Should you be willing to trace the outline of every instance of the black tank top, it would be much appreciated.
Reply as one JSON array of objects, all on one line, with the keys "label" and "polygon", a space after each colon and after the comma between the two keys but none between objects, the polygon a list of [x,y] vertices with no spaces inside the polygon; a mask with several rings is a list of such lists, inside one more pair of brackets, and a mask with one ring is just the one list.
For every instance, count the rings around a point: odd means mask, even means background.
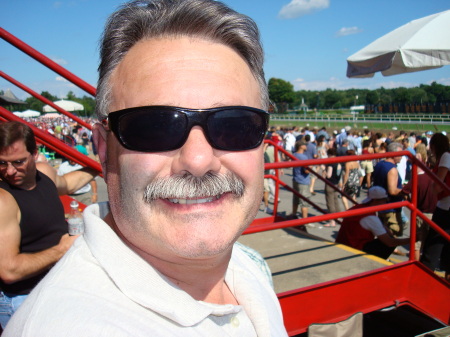
[{"label": "black tank top", "polygon": [[[67,233],[67,225],[64,214],[64,209],[58,195],[56,187],[51,179],[41,172],[37,171],[36,180],[36,187],[31,190],[24,190],[10,185],[0,180],[0,187],[9,192],[15,199],[19,207],[21,214],[20,228],[21,234],[20,253],[32,253],[41,251],[56,245],[60,242],[61,236]],[[28,294],[34,287],[45,275],[49,271],[46,271],[38,275],[12,284],[6,284],[0,279],[0,288],[3,292],[13,294]]]}]

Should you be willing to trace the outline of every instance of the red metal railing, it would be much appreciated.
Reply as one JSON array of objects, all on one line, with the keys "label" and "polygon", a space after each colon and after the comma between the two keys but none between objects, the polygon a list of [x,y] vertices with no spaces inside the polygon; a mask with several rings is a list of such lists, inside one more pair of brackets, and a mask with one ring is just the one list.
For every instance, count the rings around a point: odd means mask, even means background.
[{"label": "red metal railing", "polygon": [[27,92],[36,98],[45,103],[49,105],[61,113],[76,121],[76,122],[90,130],[92,129],[92,126],[77,116],[63,109],[55,104],[49,100],[13,78],[2,71],[0,71],[0,76],[7,80],[18,87]]},{"label": "red metal railing", "polygon": [[54,71],[66,79],[93,96],[96,94],[96,90],[94,87],[78,77],[47,57],[19,39],[4,29],[0,27],[0,38],[1,38],[33,58],[40,63],[44,65],[50,69]]}]

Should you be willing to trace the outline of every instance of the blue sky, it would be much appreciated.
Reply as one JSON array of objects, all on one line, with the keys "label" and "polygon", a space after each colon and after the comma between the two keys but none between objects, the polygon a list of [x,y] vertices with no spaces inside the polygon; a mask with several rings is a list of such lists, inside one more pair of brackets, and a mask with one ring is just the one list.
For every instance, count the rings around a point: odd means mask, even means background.
[{"label": "blue sky", "polygon": [[[224,0],[229,6],[253,18],[260,27],[266,55],[265,69],[267,80],[272,77],[280,78],[292,83],[295,89],[314,90],[358,88],[390,88],[402,86],[409,87],[436,82],[450,86],[450,66],[434,70],[387,77],[378,74],[368,79],[347,79],[346,74],[346,59],[369,43],[401,25],[418,18],[450,9],[449,0],[230,0]],[[52,59],[95,87],[97,81],[98,41],[106,18],[124,1],[120,0],[2,0],[1,27]],[[0,39],[0,69],[37,92],[46,90],[62,99],[70,89],[79,97],[85,93],[4,41]],[[22,100],[29,95],[0,77],[0,90],[10,89]]]}]

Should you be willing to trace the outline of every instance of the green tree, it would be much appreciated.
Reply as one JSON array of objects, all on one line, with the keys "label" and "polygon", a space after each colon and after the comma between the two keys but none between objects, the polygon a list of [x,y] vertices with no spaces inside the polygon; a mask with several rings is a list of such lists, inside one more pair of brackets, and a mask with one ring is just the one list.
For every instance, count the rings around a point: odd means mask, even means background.
[{"label": "green tree", "polygon": [[424,89],[415,87],[417,88],[411,88],[409,89],[411,97],[411,101],[414,103],[427,103],[428,101],[428,97],[427,93]]},{"label": "green tree", "polygon": [[377,91],[370,91],[366,93],[365,100],[366,104],[370,104],[373,105],[378,104],[380,99],[379,95]]},{"label": "green tree", "polygon": [[326,91],[321,94],[323,102],[323,108],[327,108],[328,109],[332,108],[339,102],[341,98],[341,95],[337,90],[333,89],[327,89]]},{"label": "green tree", "polygon": [[402,103],[404,104],[411,103],[411,97],[410,93],[407,88],[403,87],[400,87],[400,88],[393,89],[393,101],[397,103]]},{"label": "green tree", "polygon": [[291,83],[284,80],[275,78],[271,78],[268,83],[269,98],[280,107],[282,107],[281,112],[284,112],[288,104],[293,103],[295,99],[294,88]]}]

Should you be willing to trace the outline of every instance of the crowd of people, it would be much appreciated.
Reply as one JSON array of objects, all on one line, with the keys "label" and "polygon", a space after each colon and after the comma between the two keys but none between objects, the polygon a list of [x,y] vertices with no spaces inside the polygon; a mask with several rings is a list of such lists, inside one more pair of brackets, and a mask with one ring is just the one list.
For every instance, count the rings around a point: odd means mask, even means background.
[{"label": "crowd of people", "polygon": [[[96,156],[96,150],[92,143],[92,131],[65,115],[61,115],[61,117],[53,118],[48,118],[44,115],[34,118],[24,118],[24,120],[50,135],[55,137],[63,142],[67,145],[77,149],[80,152],[86,155],[92,154]],[[93,125],[96,121],[96,119],[91,117],[79,117],[88,124]]]},{"label": "crowd of people", "polygon": [[[293,188],[305,198],[293,195],[292,213],[288,218],[308,217],[308,199],[316,193],[313,179],[318,175],[326,180],[324,194],[328,212],[334,213],[346,210],[352,210],[367,206],[398,202],[411,198],[411,185],[412,163],[408,156],[393,156],[379,159],[359,160],[358,155],[404,151],[408,151],[431,170],[435,172],[443,182],[450,186],[449,139],[445,132],[407,133],[401,130],[397,135],[393,132],[386,134],[374,133],[367,129],[362,132],[352,131],[350,127],[345,127],[339,132],[328,133],[325,127],[320,129],[271,127],[266,138],[283,147],[291,156],[284,154],[281,160],[309,160],[339,156],[348,156],[352,158],[346,162],[293,168]],[[342,221],[337,241],[387,259],[392,252],[403,254],[395,248],[408,242],[404,238],[404,231],[410,221],[406,215],[404,207],[400,207],[381,211],[360,217],[347,217]],[[450,255],[449,244],[422,220],[417,218],[418,234],[414,249],[417,257],[433,270],[438,269],[444,270],[448,275],[450,271]],[[450,197],[419,168],[418,209],[435,222],[448,233],[450,224],[443,219],[449,216]],[[360,204],[356,201],[359,197],[362,189],[367,190],[369,197]],[[323,226],[334,227],[340,222],[332,220]],[[364,229],[357,231],[353,228],[356,223]],[[266,212],[272,215],[272,209],[266,206]],[[266,144],[266,151],[272,147]]]}]

